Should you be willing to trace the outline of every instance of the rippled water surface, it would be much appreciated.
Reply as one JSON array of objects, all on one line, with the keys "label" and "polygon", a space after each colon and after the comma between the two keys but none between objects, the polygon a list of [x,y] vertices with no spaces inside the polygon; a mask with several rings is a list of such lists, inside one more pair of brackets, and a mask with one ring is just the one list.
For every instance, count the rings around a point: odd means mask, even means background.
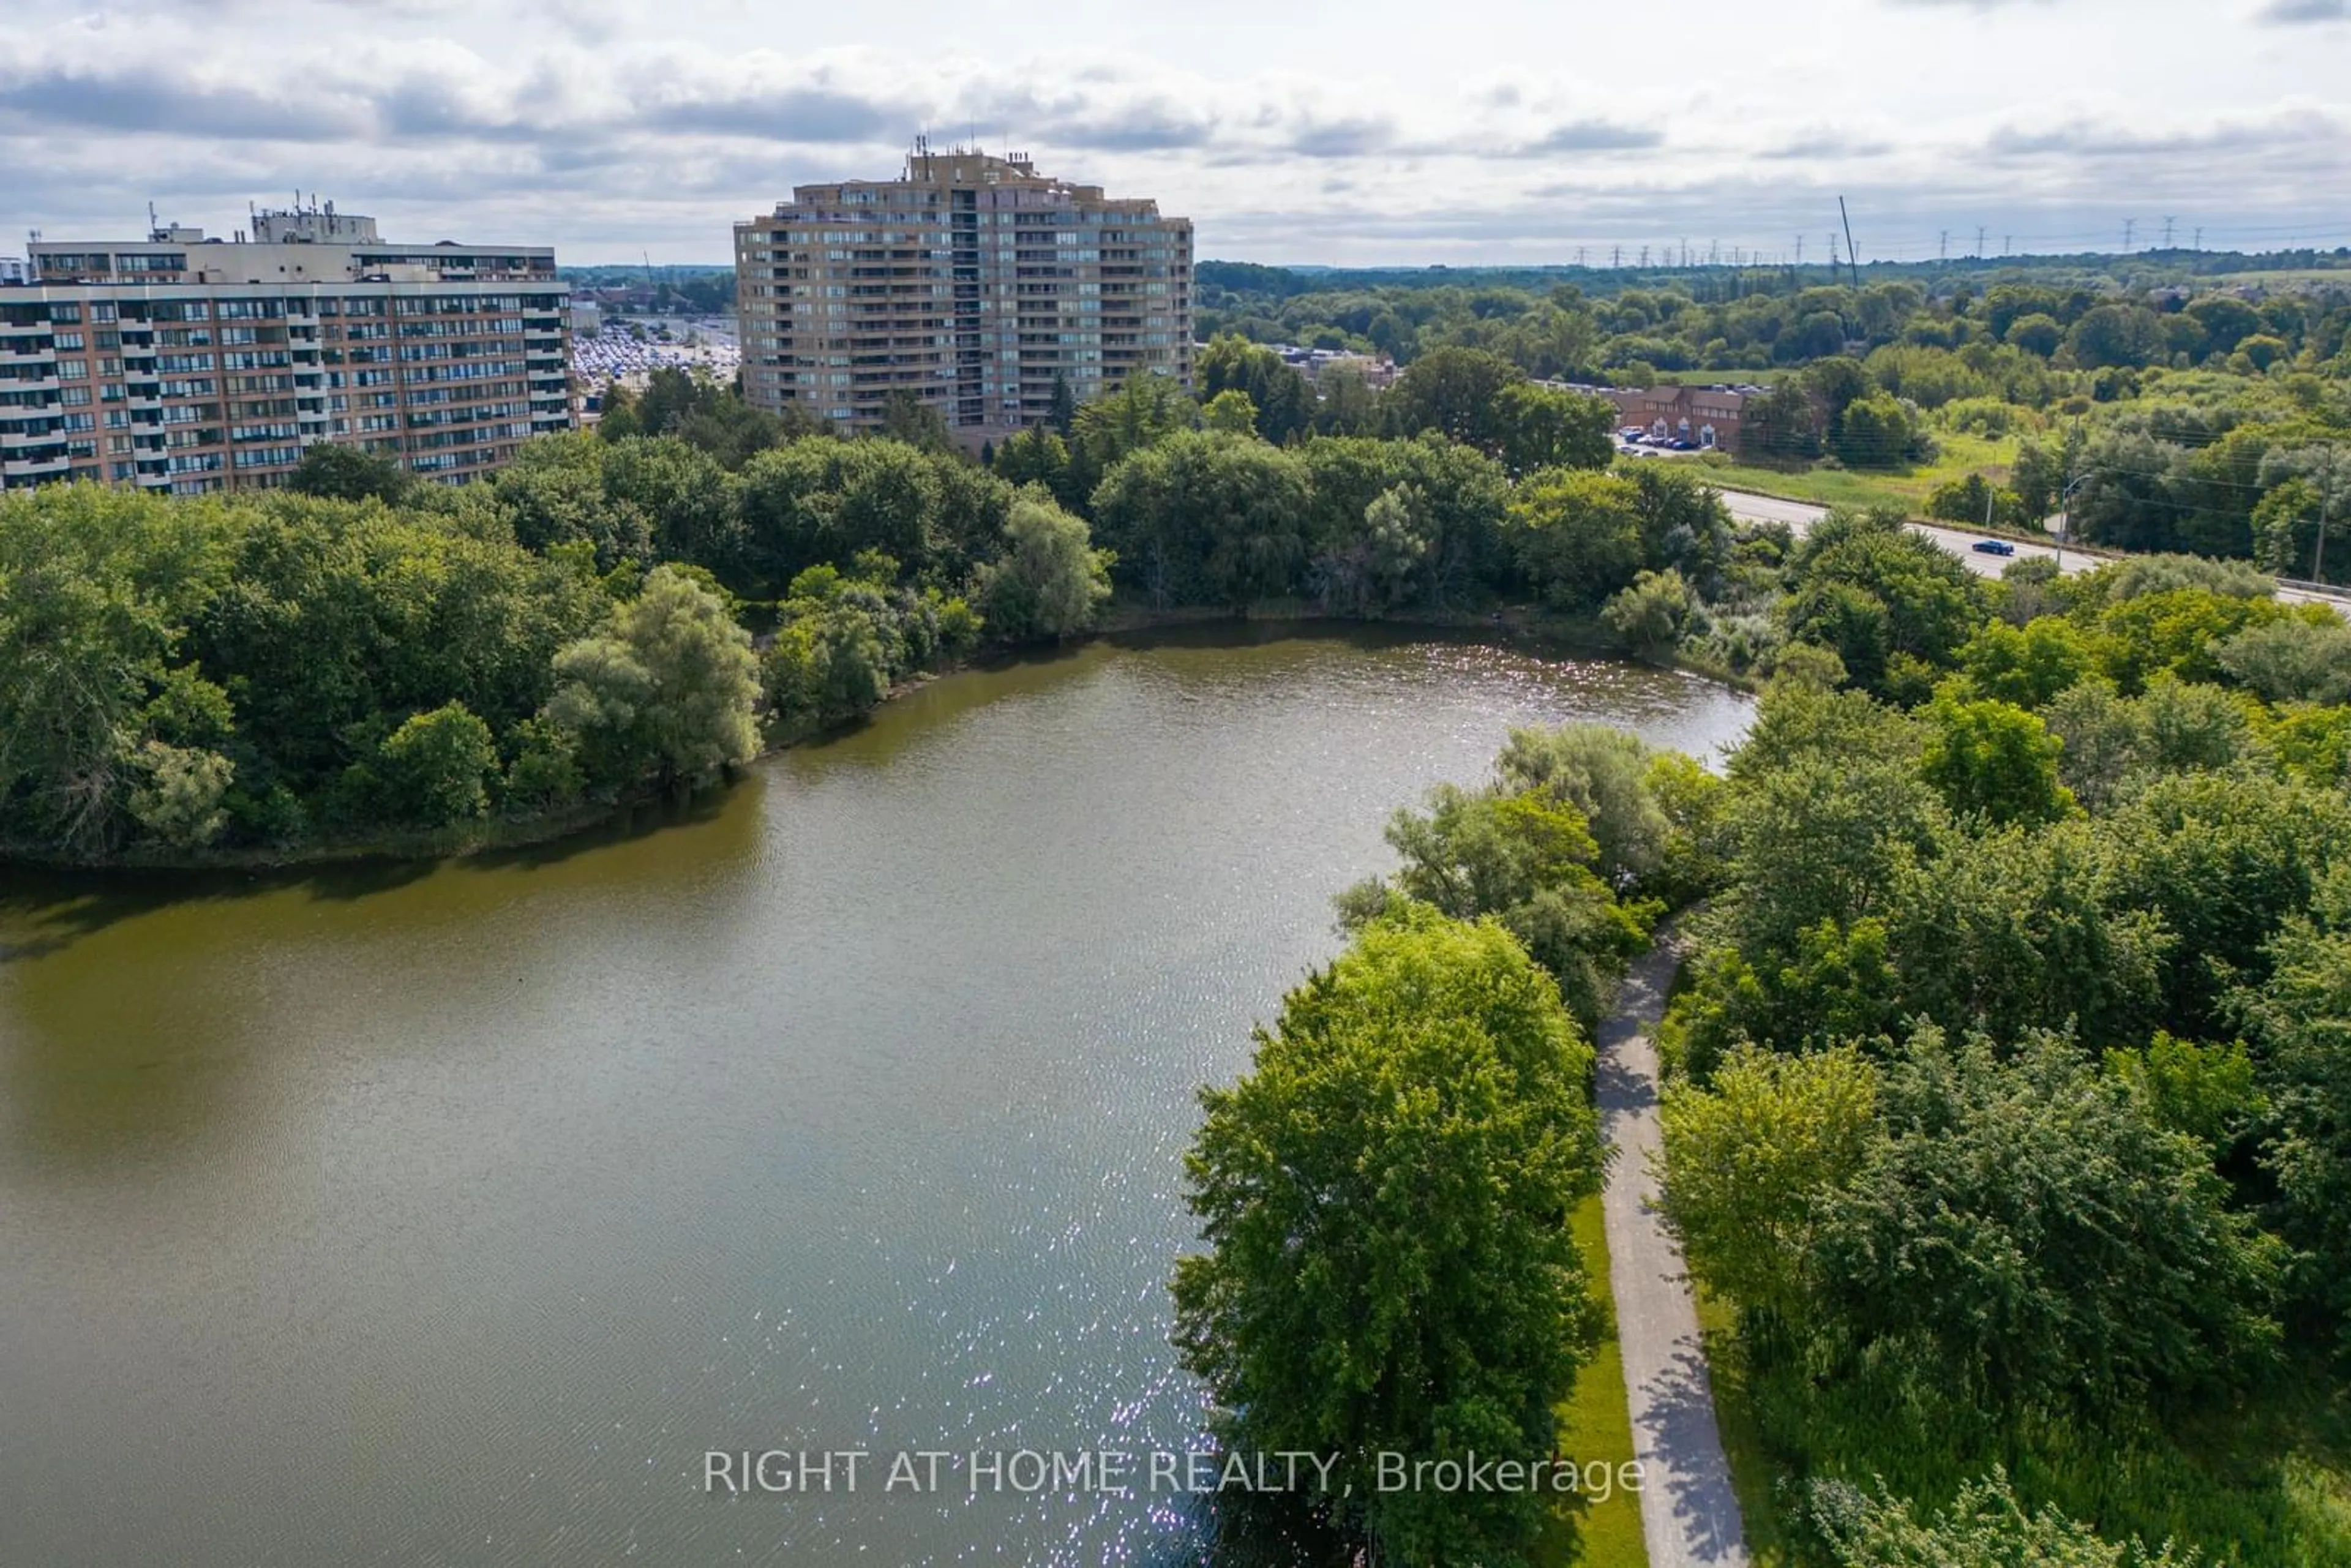
[{"label": "rippled water surface", "polygon": [[1141,1563],[1197,1559],[1197,1521],[1166,1501],[879,1493],[715,1500],[700,1490],[705,1448],[1153,1448],[1192,1438],[1203,1401],[1167,1348],[1166,1273],[1191,1234],[1177,1192],[1199,1082],[1233,1076],[1284,988],[1333,951],[1330,895],[1385,859],[1382,821],[1436,780],[1476,780],[1510,723],[1593,717],[1708,754],[1744,727],[1746,699],[1687,677],[1612,664],[1553,663],[1474,644],[1339,634],[1131,643],[935,682],[845,737],[778,757],[711,802],[581,841],[430,868],[172,884],[0,883],[0,1563]]}]

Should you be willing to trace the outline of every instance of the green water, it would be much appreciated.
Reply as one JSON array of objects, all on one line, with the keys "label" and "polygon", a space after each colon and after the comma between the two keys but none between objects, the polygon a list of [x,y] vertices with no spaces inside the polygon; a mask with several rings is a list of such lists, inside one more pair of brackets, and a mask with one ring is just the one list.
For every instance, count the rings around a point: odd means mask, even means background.
[{"label": "green water", "polygon": [[1233,1076],[1284,988],[1334,950],[1329,896],[1385,859],[1382,820],[1436,780],[1474,781],[1512,722],[1596,718],[1704,754],[1737,738],[1748,701],[1695,679],[1609,664],[1553,663],[1475,644],[1316,632],[1249,644],[1178,636],[942,679],[841,739],[781,755],[697,806],[532,852],[433,866],[162,883],[9,879],[0,897],[0,1563],[1071,1563],[1199,1561],[1204,1524],[1183,1498],[982,1494],[943,1470],[943,1492],[716,1497],[702,1490],[707,1448],[1178,1448],[1198,1433],[1203,1396],[1166,1347],[1165,1274],[1192,1236],[1177,1192],[1199,1082]]}]

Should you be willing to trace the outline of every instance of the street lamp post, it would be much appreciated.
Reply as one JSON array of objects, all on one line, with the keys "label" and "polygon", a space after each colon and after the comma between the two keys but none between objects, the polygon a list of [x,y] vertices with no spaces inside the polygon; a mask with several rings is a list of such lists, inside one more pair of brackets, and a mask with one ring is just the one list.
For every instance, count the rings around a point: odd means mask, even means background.
[{"label": "street lamp post", "polygon": [[2060,497],[2061,510],[2055,559],[2058,571],[2063,573],[2063,556],[2065,544],[2070,533],[2070,499],[2073,494],[2095,476],[2085,473],[2072,480],[2064,487]]}]

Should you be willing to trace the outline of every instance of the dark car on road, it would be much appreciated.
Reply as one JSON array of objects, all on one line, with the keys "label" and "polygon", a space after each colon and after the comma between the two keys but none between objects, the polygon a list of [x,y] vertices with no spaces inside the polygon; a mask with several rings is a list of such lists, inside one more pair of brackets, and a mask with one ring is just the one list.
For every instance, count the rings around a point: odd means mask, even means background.
[{"label": "dark car on road", "polygon": [[2010,557],[2015,555],[2015,546],[2008,541],[1994,539],[1979,539],[1972,544],[1971,549],[1977,552],[2003,557]]}]

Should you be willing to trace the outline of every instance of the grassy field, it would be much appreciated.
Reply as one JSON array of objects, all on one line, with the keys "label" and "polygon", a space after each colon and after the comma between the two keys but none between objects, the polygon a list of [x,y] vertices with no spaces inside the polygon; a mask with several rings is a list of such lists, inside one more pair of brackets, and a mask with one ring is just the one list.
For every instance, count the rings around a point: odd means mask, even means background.
[{"label": "grassy field", "polygon": [[1900,505],[1914,514],[1921,513],[1928,496],[1941,484],[1980,471],[1996,483],[2005,479],[2018,445],[2015,437],[1993,439],[1965,434],[1938,434],[1939,452],[1933,463],[1901,471],[1870,471],[1826,467],[1790,470],[1706,458],[1697,460],[1702,472],[1712,481],[1730,487],[1827,506]]},{"label": "grassy field", "polygon": [[[1607,1313],[1608,1329],[1593,1357],[1583,1369],[1572,1396],[1559,1406],[1561,1451],[1584,1465],[1604,1461],[1611,1469],[1635,1458],[1628,1402],[1609,1294],[1609,1260],[1600,1197],[1595,1194],[1581,1204],[1570,1220],[1588,1278]],[[1619,1490],[1604,1500],[1579,1500],[1560,1511],[1537,1549],[1535,1562],[1550,1565],[1586,1564],[1586,1568],[1647,1568],[1637,1493]]]}]

